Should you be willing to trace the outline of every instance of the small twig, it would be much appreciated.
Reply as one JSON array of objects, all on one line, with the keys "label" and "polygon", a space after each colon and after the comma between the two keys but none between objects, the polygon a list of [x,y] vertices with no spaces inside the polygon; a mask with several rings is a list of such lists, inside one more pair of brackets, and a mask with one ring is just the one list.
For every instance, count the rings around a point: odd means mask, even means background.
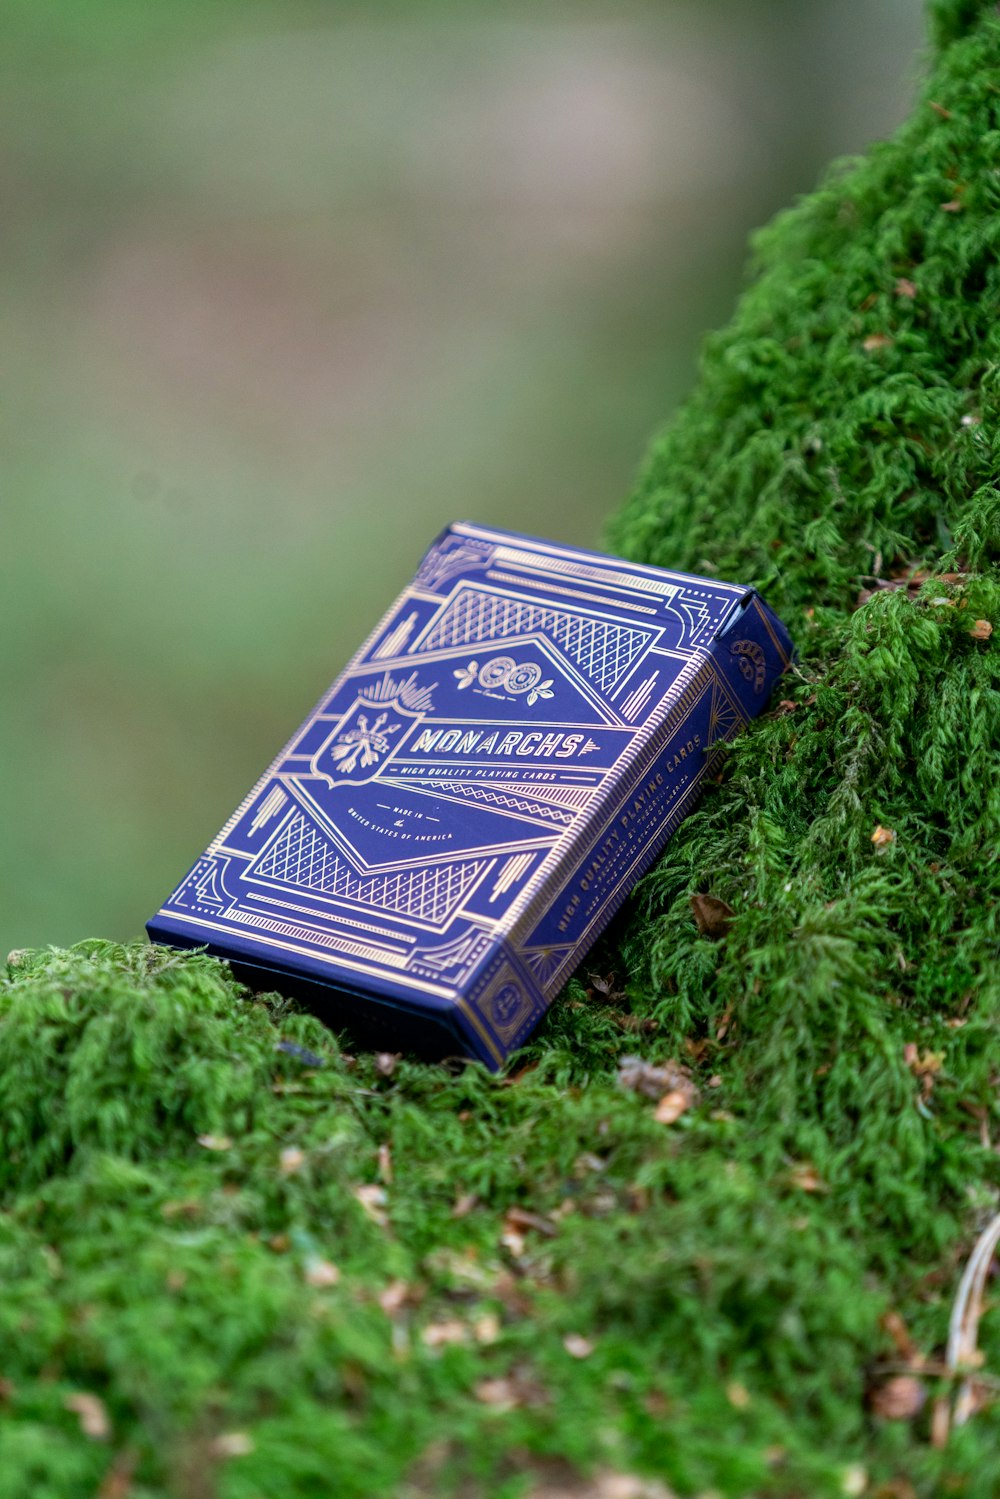
[{"label": "small twig", "polygon": [[950,1411],[945,1397],[936,1403],[933,1426],[935,1443],[942,1446],[951,1428],[964,1425],[977,1408],[977,1393],[980,1388],[995,1388],[997,1382],[976,1371],[978,1326],[983,1314],[986,1283],[1000,1239],[1000,1214],[996,1214],[977,1239],[962,1275],[951,1313],[945,1363],[950,1375],[961,1379]]}]

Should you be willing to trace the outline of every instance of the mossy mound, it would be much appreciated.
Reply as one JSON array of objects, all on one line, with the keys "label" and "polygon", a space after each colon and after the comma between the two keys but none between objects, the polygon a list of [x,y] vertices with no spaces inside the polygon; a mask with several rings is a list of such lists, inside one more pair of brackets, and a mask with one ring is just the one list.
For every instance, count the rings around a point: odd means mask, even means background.
[{"label": "mossy mound", "polygon": [[[996,1037],[1000,1018],[998,658],[986,626],[1000,623],[1000,259],[1000,23],[990,6],[941,7],[934,74],[910,125],[862,161],[835,168],[824,186],[758,238],[756,276],[729,330],[709,343],[697,392],[663,437],[609,541],[628,556],[764,583],[802,648],[781,702],[731,749],[723,777],[678,834],[589,968],[622,986],[573,984],[507,1078],[346,1053],[319,1021],[273,996],[247,997],[214,959],[106,942],[12,956],[0,993],[0,1490],[5,1499],[294,1499],[317,1495],[557,1495],[922,1496],[1000,1493],[1000,1409],[984,1408],[940,1450],[929,1441],[929,1406],[949,1381],[927,1372],[904,1414],[879,1397],[893,1368],[921,1353],[937,1371],[959,1268],[999,1189]],[[616,1077],[623,1053],[685,1067],[698,1096],[671,1123]],[[698,891],[726,900],[735,914],[721,942],[698,933],[688,901]],[[981,1335],[988,1369],[1000,1369],[1000,1326],[987,1315]]]}]

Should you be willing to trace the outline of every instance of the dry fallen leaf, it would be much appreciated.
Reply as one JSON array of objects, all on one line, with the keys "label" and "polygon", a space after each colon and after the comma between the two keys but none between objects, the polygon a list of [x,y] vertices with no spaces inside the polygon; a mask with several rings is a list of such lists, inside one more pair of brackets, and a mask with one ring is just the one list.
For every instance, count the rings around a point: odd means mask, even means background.
[{"label": "dry fallen leaf", "polygon": [[707,894],[695,894],[690,899],[690,905],[700,934],[716,940],[724,937],[735,914],[728,903],[715,896]]},{"label": "dry fallen leaf", "polygon": [[563,1339],[563,1345],[567,1353],[572,1357],[579,1360],[589,1357],[594,1352],[594,1345],[585,1337],[579,1334],[569,1333]]},{"label": "dry fallen leaf", "polygon": [[473,1387],[476,1398],[484,1404],[500,1410],[507,1410],[524,1406],[538,1406],[546,1403],[548,1397],[546,1391],[526,1370],[516,1368],[507,1375],[481,1380]]},{"label": "dry fallen leaf", "polygon": [[340,1270],[330,1261],[318,1256],[309,1256],[305,1263],[305,1278],[308,1284],[315,1288],[326,1288],[336,1285],[340,1279]]},{"label": "dry fallen leaf", "polygon": [[473,1329],[475,1340],[482,1345],[490,1345],[496,1342],[500,1336],[501,1330],[501,1324],[499,1316],[493,1312],[484,1314],[475,1321]]},{"label": "dry fallen leaf", "polygon": [[697,1097],[697,1089],[687,1068],[679,1062],[670,1061],[660,1064],[652,1064],[639,1057],[629,1055],[620,1058],[617,1079],[620,1086],[637,1092],[657,1102],[666,1094],[677,1091],[688,1094],[692,1103]]},{"label": "dry fallen leaf", "polygon": [[218,1435],[211,1443],[210,1450],[213,1457],[223,1460],[248,1455],[256,1449],[253,1439],[248,1433],[240,1432],[230,1432]]},{"label": "dry fallen leaf", "polygon": [[879,849],[889,846],[896,840],[896,835],[895,831],[880,824],[875,829],[871,835],[871,841],[876,848]]},{"label": "dry fallen leaf", "polygon": [[873,1391],[870,1402],[873,1413],[886,1420],[910,1420],[919,1414],[925,1404],[927,1393],[923,1382],[912,1375],[898,1375],[889,1379]]},{"label": "dry fallen leaf", "polygon": [[519,1403],[514,1382],[506,1376],[480,1380],[474,1385],[474,1393],[479,1401],[492,1407],[513,1409]]},{"label": "dry fallen leaf", "polygon": [[920,1082],[922,1094],[926,1098],[932,1093],[936,1076],[941,1070],[945,1054],[928,1051],[921,1053],[915,1042],[907,1042],[903,1048],[903,1059],[906,1065]]},{"label": "dry fallen leaf", "polygon": [[353,1190],[353,1194],[369,1218],[379,1226],[384,1227],[388,1226],[388,1216],[384,1209],[387,1202],[387,1195],[384,1188],[376,1184],[363,1184],[356,1186]]},{"label": "dry fallen leaf", "polygon": [[514,1227],[506,1226],[500,1236],[500,1243],[515,1260],[520,1259],[524,1253],[526,1245],[524,1234]]},{"label": "dry fallen leaf", "polygon": [[726,1386],[726,1396],[731,1405],[736,1409],[741,1410],[745,1409],[751,1404],[751,1398],[745,1386],[737,1381],[731,1381]]},{"label": "dry fallen leaf", "polygon": [[789,1184],[796,1189],[809,1193],[822,1193],[830,1190],[811,1162],[801,1162],[793,1166],[788,1175]]},{"label": "dry fallen leaf", "polygon": [[894,290],[896,295],[910,299],[916,298],[917,290],[915,283],[909,278],[901,277],[896,280]]},{"label": "dry fallen leaf", "polygon": [[873,1499],[917,1499],[917,1492],[910,1480],[901,1476],[882,1482],[874,1492]]},{"label": "dry fallen leaf", "polygon": [[133,1492],[132,1486],[133,1476],[138,1461],[136,1452],[125,1449],[118,1453],[106,1473],[96,1494],[96,1499],[129,1499],[129,1495]]},{"label": "dry fallen leaf", "polygon": [[410,1288],[407,1282],[401,1279],[395,1279],[379,1294],[378,1301],[383,1311],[389,1316],[393,1316],[406,1305],[410,1298]]},{"label": "dry fallen leaf", "polygon": [[651,1034],[659,1029],[659,1021],[654,1018],[635,1015],[618,1010],[610,1010],[609,1017],[620,1029],[630,1033],[641,1034]]},{"label": "dry fallen leaf", "polygon": [[[576,1474],[543,1479],[539,1485],[526,1492],[525,1499],[678,1499],[675,1491],[657,1479],[651,1479],[605,1469],[586,1479]],[[708,1499],[717,1491],[706,1491],[702,1499]]]},{"label": "dry fallen leaf", "polygon": [[210,1134],[204,1134],[197,1137],[198,1143],[204,1148],[211,1151],[221,1152],[229,1150],[232,1146],[232,1139],[227,1136],[218,1136]]},{"label": "dry fallen leaf", "polygon": [[401,1053],[377,1052],[374,1058],[376,1071],[382,1076],[391,1077],[394,1073],[398,1062],[401,1058]]},{"label": "dry fallen leaf", "polygon": [[279,1163],[281,1174],[287,1176],[296,1174],[306,1162],[306,1154],[301,1148],[292,1146],[284,1149],[280,1152]]},{"label": "dry fallen leaf", "polygon": [[989,640],[993,632],[993,627],[992,623],[984,619],[977,619],[969,629],[968,632],[972,638],[981,641]]},{"label": "dry fallen leaf", "polygon": [[430,1349],[468,1341],[469,1330],[465,1324],[454,1319],[426,1325],[421,1332],[421,1339]]},{"label": "dry fallen leaf", "polygon": [[553,1237],[557,1230],[549,1219],[529,1210],[514,1205],[507,1210],[504,1219],[504,1225],[520,1232],[535,1231],[546,1237]]},{"label": "dry fallen leaf", "polygon": [[478,1194],[466,1192],[459,1195],[454,1204],[451,1211],[451,1217],[458,1219],[467,1216],[478,1204]]},{"label": "dry fallen leaf", "polygon": [[672,1124],[686,1111],[692,1100],[689,1092],[677,1089],[666,1093],[660,1100],[654,1112],[654,1118],[658,1123],[667,1124]]},{"label": "dry fallen leaf", "polygon": [[110,1436],[111,1428],[104,1402],[94,1394],[86,1392],[76,1392],[66,1396],[63,1402],[64,1408],[78,1416],[81,1432],[93,1440],[105,1440]]},{"label": "dry fallen leaf", "polygon": [[388,1144],[384,1143],[379,1146],[377,1155],[379,1176],[383,1183],[388,1185],[392,1183],[393,1177],[391,1151]]}]

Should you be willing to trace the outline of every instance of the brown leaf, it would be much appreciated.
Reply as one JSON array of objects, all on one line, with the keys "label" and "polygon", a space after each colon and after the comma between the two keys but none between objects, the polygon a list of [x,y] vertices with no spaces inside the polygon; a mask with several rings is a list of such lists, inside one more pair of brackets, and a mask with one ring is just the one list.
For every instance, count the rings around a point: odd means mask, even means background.
[{"label": "brown leaf", "polygon": [[305,1261],[305,1278],[307,1283],[314,1288],[328,1288],[337,1284],[341,1277],[340,1269],[330,1261],[319,1256],[311,1255]]},{"label": "brown leaf", "polygon": [[557,1231],[555,1227],[549,1219],[533,1212],[515,1205],[508,1209],[504,1217],[504,1226],[520,1233],[534,1231],[546,1237],[553,1237]]},{"label": "brown leaf", "polygon": [[877,850],[891,845],[896,839],[896,835],[895,831],[880,824],[878,824],[871,835],[871,841]]},{"label": "brown leaf", "polygon": [[451,1216],[456,1219],[463,1218],[473,1211],[480,1201],[476,1193],[467,1192],[459,1195],[454,1204],[451,1211]]},{"label": "brown leaf", "polygon": [[481,1403],[497,1408],[515,1409],[520,1402],[515,1383],[512,1379],[505,1377],[497,1377],[478,1381],[474,1387],[475,1396]]},{"label": "brown leaf", "polygon": [[455,1319],[452,1319],[426,1325],[421,1332],[421,1338],[427,1347],[434,1348],[466,1342],[469,1337],[469,1329],[465,1324]]},{"label": "brown leaf", "polygon": [[969,629],[968,632],[972,638],[981,641],[985,641],[989,639],[993,632],[993,626],[991,622],[984,619],[977,619]]},{"label": "brown leaf", "polygon": [[943,212],[956,213],[961,212],[963,205],[959,199],[955,198],[940,205]]},{"label": "brown leaf", "polygon": [[487,1312],[478,1318],[473,1325],[473,1330],[476,1342],[485,1346],[491,1345],[499,1339],[501,1331],[501,1322],[497,1314],[493,1312]]},{"label": "brown leaf", "polygon": [[380,1227],[387,1227],[389,1222],[388,1216],[384,1209],[387,1202],[387,1196],[384,1187],[374,1184],[363,1184],[356,1186],[353,1190],[353,1194],[368,1217]]},{"label": "brown leaf", "polygon": [[306,1162],[306,1154],[301,1148],[293,1146],[284,1148],[280,1153],[279,1162],[281,1174],[287,1176],[296,1174]]},{"label": "brown leaf", "polygon": [[900,1476],[881,1483],[874,1492],[872,1499],[917,1499],[917,1492],[913,1485],[908,1478]]},{"label": "brown leaf", "polygon": [[411,1290],[408,1283],[400,1279],[395,1279],[379,1294],[378,1299],[381,1308],[389,1317],[393,1316],[410,1302]]},{"label": "brown leaf", "polygon": [[569,1333],[563,1339],[563,1345],[566,1351],[572,1357],[579,1360],[589,1357],[594,1352],[594,1345],[585,1337],[579,1334]]},{"label": "brown leaf", "polygon": [[111,1427],[106,1408],[102,1400],[94,1394],[86,1392],[75,1392],[66,1396],[63,1402],[64,1408],[78,1416],[81,1430],[89,1439],[104,1441],[111,1435]]},{"label": "brown leaf", "polygon": [[659,1021],[651,1017],[644,1017],[635,1015],[617,1010],[611,1010],[610,1019],[622,1030],[630,1033],[645,1034],[654,1033],[659,1027]]},{"label": "brown leaf", "polygon": [[724,901],[717,897],[707,894],[696,894],[690,898],[690,905],[700,934],[717,940],[724,937],[735,914],[732,908]]},{"label": "brown leaf", "polygon": [[237,1457],[249,1455],[255,1450],[255,1444],[253,1439],[248,1433],[235,1431],[220,1434],[211,1442],[210,1449],[211,1455],[220,1460],[226,1460]]},{"label": "brown leaf", "polygon": [[912,1375],[898,1375],[890,1378],[872,1392],[870,1402],[873,1413],[886,1420],[910,1420],[919,1414],[925,1404],[927,1392],[923,1382]]},{"label": "brown leaf", "polygon": [[823,1193],[829,1190],[828,1186],[823,1180],[812,1163],[808,1162],[801,1162],[793,1166],[788,1175],[788,1179],[791,1186],[798,1190],[810,1193]]},{"label": "brown leaf", "polygon": [[523,1368],[515,1368],[507,1375],[478,1381],[473,1388],[477,1399],[484,1404],[499,1409],[512,1409],[525,1406],[538,1406],[546,1403],[548,1396],[543,1387]]},{"label": "brown leaf", "polygon": [[735,1409],[742,1410],[747,1408],[751,1402],[751,1398],[745,1386],[737,1381],[732,1381],[726,1385],[726,1396],[730,1403]]},{"label": "brown leaf", "polygon": [[198,1144],[207,1150],[217,1152],[223,1152],[229,1150],[232,1146],[232,1139],[228,1136],[218,1136],[210,1134],[204,1134],[197,1137]]},{"label": "brown leaf", "polygon": [[380,1179],[387,1185],[392,1184],[393,1176],[390,1146],[386,1143],[382,1143],[378,1148],[378,1168]]},{"label": "brown leaf", "polygon": [[689,1069],[679,1062],[669,1061],[658,1065],[650,1063],[639,1057],[629,1055],[620,1058],[617,1079],[619,1086],[635,1091],[646,1097],[658,1102],[665,1094],[675,1091],[686,1092],[692,1103],[697,1097],[697,1089],[691,1077]]},{"label": "brown leaf", "polygon": [[951,111],[941,104],[934,101],[928,101],[931,109],[943,120],[947,120],[951,118]]},{"label": "brown leaf", "polygon": [[96,1499],[127,1499],[132,1490],[132,1481],[137,1462],[137,1456],[135,1452],[125,1449],[116,1456],[106,1473],[97,1492]]},{"label": "brown leaf", "polygon": [[676,1089],[665,1094],[660,1100],[654,1112],[654,1118],[656,1122],[669,1125],[675,1122],[688,1108],[692,1100],[690,1092]]},{"label": "brown leaf", "polygon": [[901,277],[896,280],[894,289],[896,296],[914,299],[917,294],[917,288],[914,282],[908,278]]},{"label": "brown leaf", "polygon": [[388,1078],[394,1074],[397,1064],[401,1058],[401,1053],[377,1052],[374,1058],[376,1071],[381,1075]]},{"label": "brown leaf", "polygon": [[929,1097],[933,1089],[935,1079],[942,1067],[945,1054],[929,1051],[921,1053],[915,1042],[907,1042],[903,1048],[903,1059],[906,1065],[920,1082],[924,1097]]},{"label": "brown leaf", "polygon": [[866,352],[875,352],[893,346],[894,340],[891,336],[881,333],[875,333],[864,338],[862,342],[862,346]]}]

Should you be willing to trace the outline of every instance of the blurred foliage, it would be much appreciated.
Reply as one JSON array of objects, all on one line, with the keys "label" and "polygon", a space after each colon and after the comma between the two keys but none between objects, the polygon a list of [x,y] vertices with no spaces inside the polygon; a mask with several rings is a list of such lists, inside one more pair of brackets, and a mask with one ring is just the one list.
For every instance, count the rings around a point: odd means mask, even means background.
[{"label": "blurred foliage", "polygon": [[0,14],[0,180],[5,216],[0,259],[0,487],[3,523],[0,922],[5,946],[137,932],[405,579],[439,526],[461,515],[587,544],[627,485],[646,434],[689,383],[699,331],[722,317],[738,281],[745,230],[809,181],[830,153],[859,147],[902,115],[918,27],[917,0],[739,6],[569,0],[552,8],[448,2],[371,7],[314,0],[160,0],[9,0]]}]

